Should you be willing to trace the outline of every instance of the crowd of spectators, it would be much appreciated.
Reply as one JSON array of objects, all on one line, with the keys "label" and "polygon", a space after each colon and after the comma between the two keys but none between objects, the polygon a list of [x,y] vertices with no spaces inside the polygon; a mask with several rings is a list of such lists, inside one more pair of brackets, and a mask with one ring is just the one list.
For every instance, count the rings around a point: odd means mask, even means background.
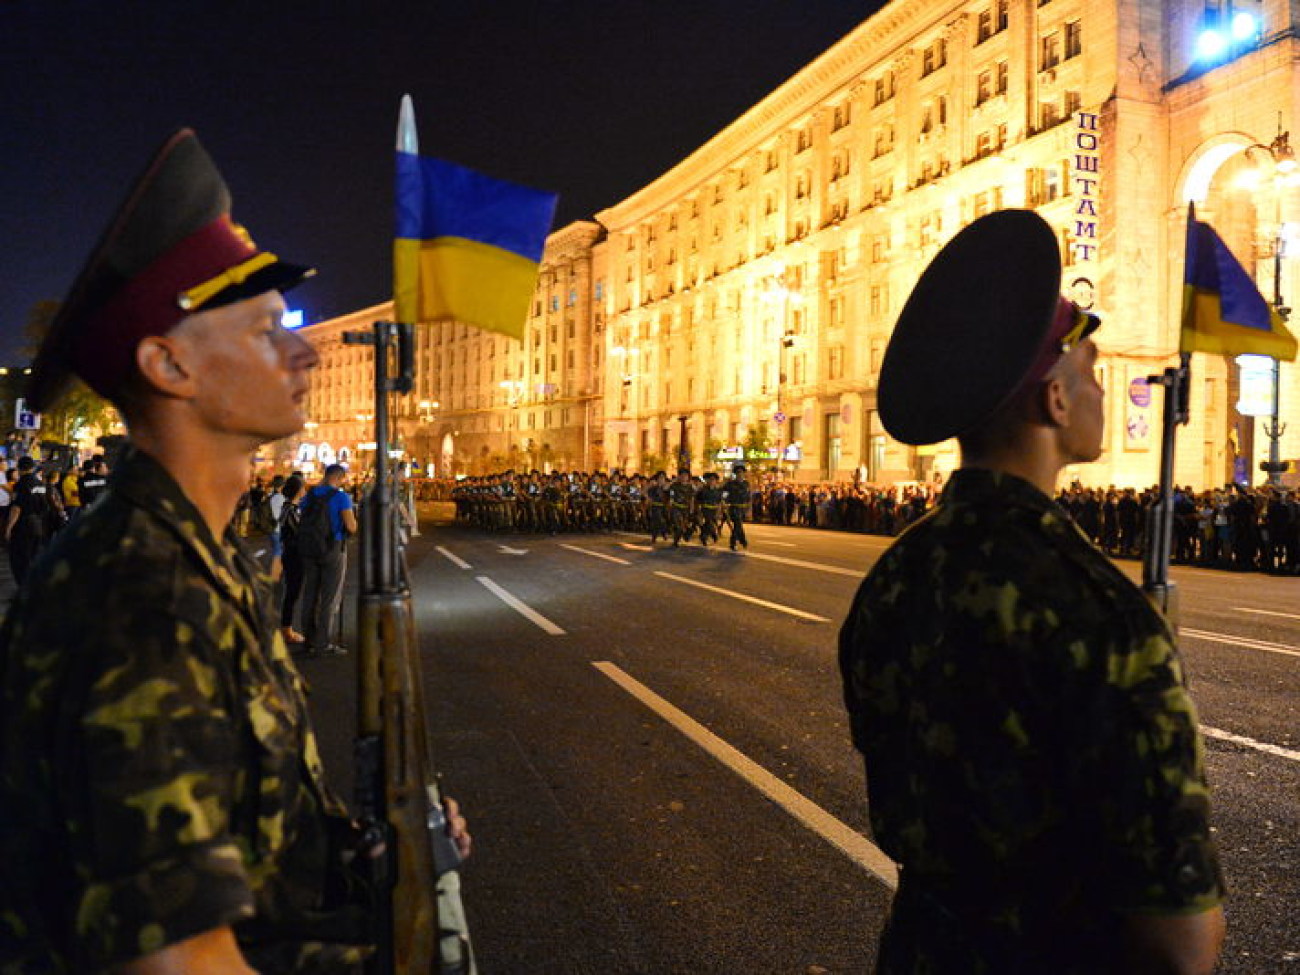
[{"label": "crowd of spectators", "polygon": [[[1295,491],[1279,488],[1232,485],[1198,492],[1183,486],[1174,491],[1173,562],[1237,571],[1261,571],[1279,574],[1300,574],[1300,499]],[[883,486],[852,482],[801,483],[768,477],[753,483],[752,521],[890,536],[895,536],[931,508],[942,488],[938,482]],[[1099,547],[1115,558],[1142,558],[1147,512],[1158,498],[1158,488],[1085,487],[1076,484],[1059,492],[1056,499]],[[457,482],[449,478],[416,478],[413,483],[417,501],[449,500]]]}]

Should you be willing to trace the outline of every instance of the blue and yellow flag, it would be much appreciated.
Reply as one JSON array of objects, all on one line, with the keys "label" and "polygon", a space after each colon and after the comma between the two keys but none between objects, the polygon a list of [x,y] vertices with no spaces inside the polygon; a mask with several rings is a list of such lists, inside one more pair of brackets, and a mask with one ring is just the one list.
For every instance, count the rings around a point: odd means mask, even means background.
[{"label": "blue and yellow flag", "polygon": [[1184,293],[1180,345],[1180,352],[1199,351],[1224,355],[1257,354],[1293,362],[1297,355],[1297,341],[1285,326],[1285,320],[1261,295],[1254,281],[1232,254],[1214,229],[1195,218],[1194,205],[1189,205],[1185,252]]},{"label": "blue and yellow flag", "polygon": [[396,206],[397,227],[394,248],[394,285],[395,317],[402,322],[452,319],[522,339],[545,243],[554,215],[558,195],[495,179],[457,165],[403,150],[400,140],[397,155]]}]

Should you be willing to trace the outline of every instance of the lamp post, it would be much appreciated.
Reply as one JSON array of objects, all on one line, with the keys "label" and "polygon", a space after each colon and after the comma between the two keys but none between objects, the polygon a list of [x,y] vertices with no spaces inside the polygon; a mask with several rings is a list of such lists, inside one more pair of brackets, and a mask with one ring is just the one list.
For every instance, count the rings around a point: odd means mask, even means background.
[{"label": "lamp post", "polygon": [[788,325],[789,305],[802,302],[802,295],[786,281],[787,268],[781,263],[768,278],[761,297],[766,301],[779,304],[779,320],[778,327],[779,345],[777,351],[776,407],[772,420],[776,428],[777,472],[783,476],[786,418],[782,401],[783,387],[787,378],[786,369],[787,351],[795,345],[797,332]]},{"label": "lamp post", "polygon": [[[1280,113],[1278,133],[1269,145],[1257,143],[1245,148],[1248,161],[1253,152],[1266,152],[1273,165],[1273,189],[1276,219],[1272,243],[1273,271],[1273,303],[1275,311],[1284,321],[1289,317],[1290,309],[1284,305],[1282,294],[1282,262],[1286,241],[1286,226],[1282,219],[1282,188],[1296,182],[1298,165],[1294,151],[1289,143],[1289,132],[1282,129]],[[1280,440],[1287,426],[1280,421],[1280,360],[1274,357],[1272,367],[1272,403],[1270,420],[1265,422],[1263,429],[1269,440],[1269,459],[1260,466],[1268,475],[1269,484],[1280,487],[1282,473],[1288,469],[1290,463],[1280,460]],[[1252,167],[1252,182],[1257,185],[1260,173]]]}]

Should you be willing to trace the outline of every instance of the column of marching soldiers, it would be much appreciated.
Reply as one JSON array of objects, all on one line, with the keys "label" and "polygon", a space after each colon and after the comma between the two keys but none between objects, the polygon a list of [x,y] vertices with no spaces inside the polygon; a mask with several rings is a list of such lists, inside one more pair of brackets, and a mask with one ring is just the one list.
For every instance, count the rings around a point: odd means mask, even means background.
[{"label": "column of marching soldiers", "polygon": [[752,500],[745,465],[735,464],[725,481],[716,471],[697,476],[682,468],[671,480],[664,470],[648,476],[615,472],[576,477],[561,473],[516,473],[512,471],[461,481],[452,492],[458,520],[489,530],[546,533],[602,531],[649,533],[652,544],[661,538],[676,547],[697,537],[701,546],[721,542],[721,529],[727,526],[730,549],[748,548],[744,525]]}]

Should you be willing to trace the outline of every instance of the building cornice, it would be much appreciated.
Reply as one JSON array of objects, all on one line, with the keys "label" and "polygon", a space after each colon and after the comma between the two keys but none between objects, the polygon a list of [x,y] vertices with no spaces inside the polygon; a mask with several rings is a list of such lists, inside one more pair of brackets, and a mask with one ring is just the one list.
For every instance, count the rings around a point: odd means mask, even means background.
[{"label": "building cornice", "polygon": [[596,214],[596,219],[613,233],[633,225],[694,192],[748,154],[826,104],[839,89],[849,89],[925,33],[954,19],[952,8],[925,0],[893,0],[738,118],[677,165],[628,198]]}]

